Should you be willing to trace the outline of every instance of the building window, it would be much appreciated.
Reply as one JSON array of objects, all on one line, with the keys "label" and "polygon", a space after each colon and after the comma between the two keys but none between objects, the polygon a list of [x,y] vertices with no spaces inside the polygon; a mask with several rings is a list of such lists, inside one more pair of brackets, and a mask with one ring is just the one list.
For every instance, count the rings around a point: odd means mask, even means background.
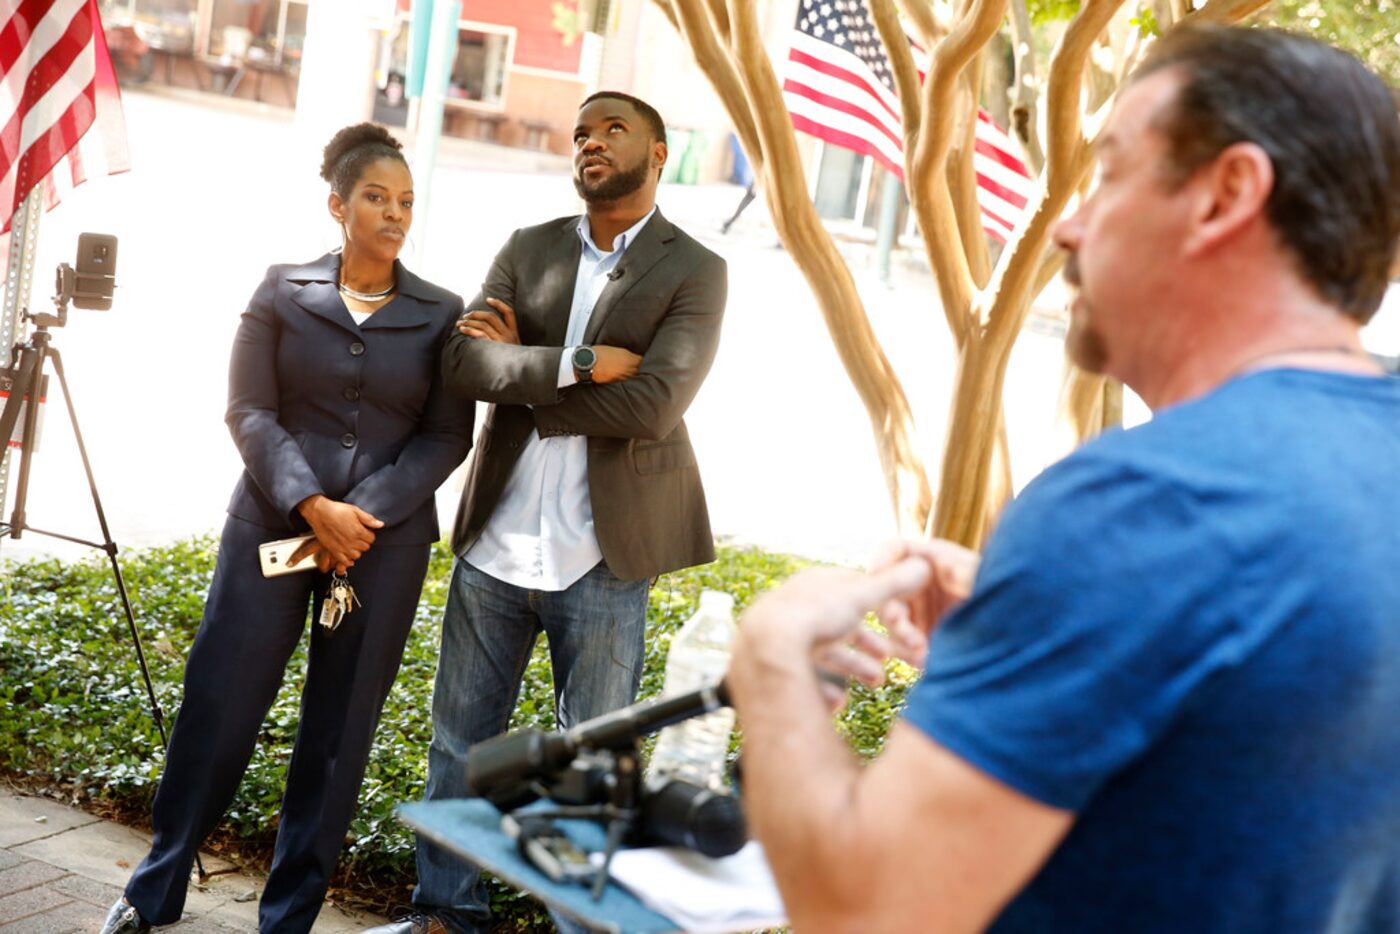
[{"label": "building window", "polygon": [[265,61],[277,65],[299,65],[305,40],[307,13],[307,0],[213,0],[207,53],[211,56],[232,60],[251,59]]},{"label": "building window", "polygon": [[101,0],[100,11],[104,26],[109,29],[131,27],[152,49],[187,54],[193,50],[197,15],[197,0]]},{"label": "building window", "polygon": [[[458,34],[458,43],[446,93],[449,104],[472,102],[486,105],[493,110],[503,109],[505,100],[505,79],[513,48],[513,31],[492,29],[482,23],[461,24]],[[404,107],[403,90],[407,75],[410,32],[408,17],[400,15],[391,34],[385,34],[375,77],[380,98],[375,106],[390,109]],[[376,112],[376,119],[401,125],[386,109],[383,117]]]},{"label": "building window", "polygon": [[510,43],[508,33],[472,28],[459,29],[457,54],[454,61],[447,94],[451,98],[500,106],[504,104],[504,83]]},{"label": "building window", "polygon": [[815,189],[813,198],[819,217],[828,220],[852,220],[857,218],[867,157],[846,149],[830,145],[822,145],[821,149]]}]

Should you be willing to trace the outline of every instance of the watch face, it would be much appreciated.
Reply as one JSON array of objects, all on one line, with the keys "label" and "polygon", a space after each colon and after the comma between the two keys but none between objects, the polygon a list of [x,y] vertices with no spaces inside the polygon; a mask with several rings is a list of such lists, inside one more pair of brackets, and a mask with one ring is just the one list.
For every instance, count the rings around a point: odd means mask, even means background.
[{"label": "watch face", "polygon": [[596,361],[596,354],[591,347],[581,346],[574,351],[572,362],[575,368],[581,370],[591,370]]}]

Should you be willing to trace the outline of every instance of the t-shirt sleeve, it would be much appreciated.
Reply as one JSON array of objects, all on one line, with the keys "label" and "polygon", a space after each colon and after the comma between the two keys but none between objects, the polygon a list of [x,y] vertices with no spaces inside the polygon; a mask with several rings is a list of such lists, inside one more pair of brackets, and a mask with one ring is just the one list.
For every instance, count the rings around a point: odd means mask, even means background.
[{"label": "t-shirt sleeve", "polygon": [[910,692],[904,719],[974,766],[1037,800],[1058,808],[1080,811],[1105,780],[1139,756],[1213,675],[1239,660],[1228,602],[1214,599],[1229,582],[1230,555],[1222,537],[1211,531],[1204,506],[1179,485],[1095,455],[1068,459],[1036,479],[1008,509],[985,554],[971,598],[940,625],[931,638],[925,674]]}]

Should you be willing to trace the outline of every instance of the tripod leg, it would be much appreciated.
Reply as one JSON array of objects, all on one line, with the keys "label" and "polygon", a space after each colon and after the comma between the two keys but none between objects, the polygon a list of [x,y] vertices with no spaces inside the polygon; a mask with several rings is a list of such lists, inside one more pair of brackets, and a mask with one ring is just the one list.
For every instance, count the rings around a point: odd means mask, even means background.
[{"label": "tripod leg", "polygon": [[[163,748],[168,748],[169,742],[160,705],[155,693],[152,680],[122,572],[116,556],[118,549],[111,536],[79,425],[74,404],[64,371],[60,352],[55,348],[49,347],[46,354],[52,362],[62,390],[74,435],[89,485],[102,536],[102,548],[108,556],[116,585],[134,647],[153,716]],[[197,852],[195,859],[198,874],[201,880],[208,877]]]},{"label": "tripod leg", "polygon": [[625,833],[630,823],[630,819],[626,817],[616,817],[609,824],[603,861],[594,880],[591,893],[592,900],[596,902],[601,899],[609,879],[609,873],[611,861],[622,842]]},{"label": "tripod leg", "polygon": [[8,445],[14,434],[20,411],[26,399],[31,400],[25,412],[25,442],[20,452],[20,462],[13,514],[9,530],[11,537],[18,539],[25,527],[24,517],[28,480],[33,449],[40,387],[42,383],[43,353],[41,349],[23,345],[19,350],[19,361],[8,399],[0,416],[0,446]]}]

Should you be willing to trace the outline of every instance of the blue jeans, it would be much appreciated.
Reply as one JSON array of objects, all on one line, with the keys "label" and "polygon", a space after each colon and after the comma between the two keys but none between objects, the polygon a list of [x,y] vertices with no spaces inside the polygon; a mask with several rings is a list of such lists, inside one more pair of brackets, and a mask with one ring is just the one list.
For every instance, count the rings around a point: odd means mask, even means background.
[{"label": "blue jeans", "polygon": [[[506,732],[536,637],[544,631],[550,650],[557,718],[566,727],[632,703],[637,692],[643,667],[648,581],[621,581],[601,563],[567,589],[555,592],[530,590],[499,581],[457,558],[444,618],[442,645],[434,688],[433,725],[426,796],[428,800],[468,797],[466,755],[471,745]],[[418,885],[412,900],[420,910],[432,912],[458,932],[485,930],[489,917],[485,891],[476,868],[419,837],[417,843]]]}]

